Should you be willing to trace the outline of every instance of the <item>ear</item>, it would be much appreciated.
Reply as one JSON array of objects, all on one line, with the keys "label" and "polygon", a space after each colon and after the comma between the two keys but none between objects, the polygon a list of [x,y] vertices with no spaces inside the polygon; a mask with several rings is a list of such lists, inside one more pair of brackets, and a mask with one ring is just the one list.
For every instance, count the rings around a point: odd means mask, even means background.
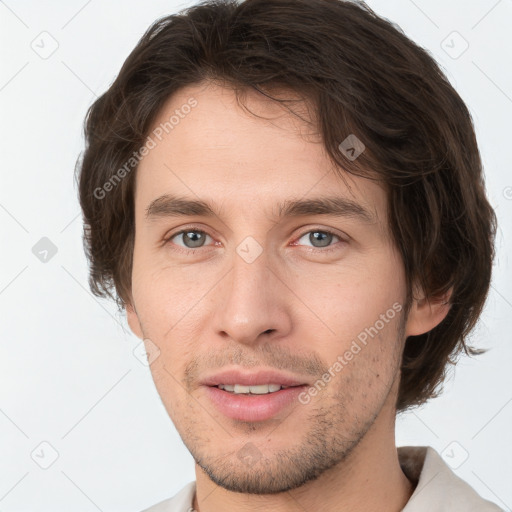
[{"label": "ear", "polygon": [[414,298],[406,324],[405,337],[420,335],[428,332],[441,323],[448,313],[451,306],[449,302],[453,291],[453,287],[445,294],[438,298],[427,300],[422,290],[419,291],[419,298]]},{"label": "ear", "polygon": [[138,317],[134,307],[130,304],[126,304],[126,308],[127,319],[129,326],[132,331],[138,338],[143,339],[144,337]]}]

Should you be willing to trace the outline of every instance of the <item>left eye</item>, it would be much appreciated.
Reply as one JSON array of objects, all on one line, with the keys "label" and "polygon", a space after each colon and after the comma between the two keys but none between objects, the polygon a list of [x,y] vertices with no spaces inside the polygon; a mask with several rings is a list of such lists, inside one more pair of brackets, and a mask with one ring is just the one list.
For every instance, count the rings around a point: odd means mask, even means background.
[{"label": "left eye", "polygon": [[330,246],[334,237],[341,241],[340,237],[329,231],[321,230],[313,230],[303,234],[299,239],[297,239],[298,242],[307,236],[307,241],[313,244],[313,247],[317,248],[321,248]]}]

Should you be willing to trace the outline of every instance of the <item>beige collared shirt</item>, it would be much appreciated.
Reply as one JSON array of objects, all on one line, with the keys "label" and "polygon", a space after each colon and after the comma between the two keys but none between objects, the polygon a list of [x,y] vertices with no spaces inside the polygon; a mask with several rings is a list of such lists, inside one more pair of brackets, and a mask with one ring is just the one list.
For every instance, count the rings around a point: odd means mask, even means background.
[{"label": "beige collared shirt", "polygon": [[[433,448],[426,446],[405,446],[398,448],[398,457],[403,471],[410,480],[417,483],[414,491],[402,512],[504,512],[497,505],[480,497],[472,487],[454,473],[442,458]],[[173,497],[144,510],[143,512],[192,512],[196,483],[192,480]]]}]

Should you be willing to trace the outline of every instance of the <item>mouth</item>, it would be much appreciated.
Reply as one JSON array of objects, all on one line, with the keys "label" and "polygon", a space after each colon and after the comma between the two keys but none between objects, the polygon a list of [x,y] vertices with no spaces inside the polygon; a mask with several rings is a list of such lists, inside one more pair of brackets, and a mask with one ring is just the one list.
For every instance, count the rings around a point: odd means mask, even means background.
[{"label": "mouth", "polygon": [[220,389],[233,394],[263,395],[277,392],[283,389],[287,389],[291,387],[298,387],[296,386],[285,386],[277,384],[264,384],[251,386],[247,386],[240,384],[236,384],[232,385],[228,384],[219,384],[217,387]]},{"label": "mouth", "polygon": [[219,412],[228,418],[239,421],[248,422],[262,422],[276,417],[280,413],[299,403],[298,396],[307,389],[307,385],[284,386],[276,385],[264,385],[250,386],[221,384],[216,386],[203,386],[210,401]]},{"label": "mouth", "polygon": [[254,369],[249,371],[238,366],[225,369],[217,373],[204,377],[200,383],[212,405],[224,416],[234,420],[252,422],[265,421],[275,417],[294,406],[299,405],[299,396],[308,386],[305,379],[280,371],[269,368]]}]

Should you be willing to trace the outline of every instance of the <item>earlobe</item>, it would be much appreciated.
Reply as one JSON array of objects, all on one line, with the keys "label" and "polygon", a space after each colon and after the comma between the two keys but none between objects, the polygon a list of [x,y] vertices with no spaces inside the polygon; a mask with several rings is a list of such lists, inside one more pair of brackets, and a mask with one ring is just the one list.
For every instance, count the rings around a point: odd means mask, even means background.
[{"label": "earlobe", "polygon": [[421,335],[430,331],[442,322],[448,313],[451,307],[450,300],[453,289],[451,288],[448,292],[439,298],[427,300],[422,293],[418,299],[414,298],[407,320],[405,332],[405,337]]},{"label": "earlobe", "polygon": [[136,337],[143,339],[143,335],[140,323],[136,312],[134,307],[130,304],[126,304],[126,310],[127,320],[130,328]]}]

